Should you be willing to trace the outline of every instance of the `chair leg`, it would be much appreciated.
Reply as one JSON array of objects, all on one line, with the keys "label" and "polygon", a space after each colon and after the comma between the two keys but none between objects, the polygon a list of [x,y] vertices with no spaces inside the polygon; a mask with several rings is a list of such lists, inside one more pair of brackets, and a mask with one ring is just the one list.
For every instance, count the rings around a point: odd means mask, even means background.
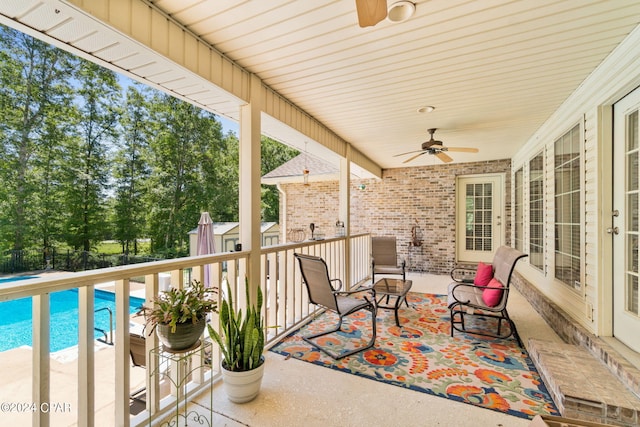
[{"label": "chair leg", "polygon": [[335,328],[330,330],[307,336],[302,338],[306,340],[311,339],[326,335],[340,331],[343,320],[342,316],[340,316],[338,324]]},{"label": "chair leg", "polygon": [[504,318],[508,323],[512,334],[518,343],[520,347],[524,348],[524,346],[518,333],[514,322],[513,322],[505,308],[502,313],[504,317]]},{"label": "chair leg", "polygon": [[366,346],[354,349],[350,351],[336,355],[332,354],[327,350],[313,342],[312,339],[339,331],[343,320],[343,316],[340,316],[338,327],[329,331],[323,332],[306,337],[302,337],[304,341],[321,351],[335,360],[338,360],[370,348],[374,346],[377,334],[376,317],[376,310],[373,305],[369,308],[366,309],[371,312],[372,322],[372,337]]},{"label": "chair leg", "polygon": [[[505,309],[500,314],[500,316],[487,314],[475,314],[484,317],[497,319],[498,322],[497,333],[492,333],[494,331],[466,330],[464,318],[465,312],[461,307],[454,304],[450,309],[451,337],[453,337],[454,329],[460,332],[489,337],[501,339],[506,339],[513,335],[520,347],[524,347],[516,328],[515,323],[510,318]],[[509,334],[502,334],[502,321],[507,321],[509,328]],[[459,320],[456,321],[456,315],[460,315]]]},{"label": "chair leg", "polygon": [[[465,333],[464,316],[464,311],[454,304],[450,309],[450,322],[451,326],[450,335],[452,338],[454,335],[454,330]],[[459,321],[455,321],[455,315],[459,315],[460,319]],[[461,324],[458,328],[456,324]]]}]

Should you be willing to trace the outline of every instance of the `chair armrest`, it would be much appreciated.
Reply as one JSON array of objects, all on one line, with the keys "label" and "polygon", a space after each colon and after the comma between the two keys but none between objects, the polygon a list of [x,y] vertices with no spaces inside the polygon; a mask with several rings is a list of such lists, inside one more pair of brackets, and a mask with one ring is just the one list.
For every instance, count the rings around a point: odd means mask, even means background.
[{"label": "chair armrest", "polygon": [[[460,287],[471,288],[476,289],[483,290],[487,289],[487,286],[482,286],[473,284],[473,282],[469,283],[463,282],[456,282],[452,289],[452,291],[457,288]],[[495,289],[497,290],[502,289],[506,289],[506,287],[502,286],[500,287],[493,287],[490,289]]]},{"label": "chair armrest", "polygon": [[[485,305],[480,305],[473,303],[469,300],[461,300],[456,297],[455,293],[455,289],[459,287],[463,287],[467,288],[476,289],[483,291],[487,289],[487,286],[482,286],[476,285],[472,283],[464,283],[458,282],[450,289],[449,294],[456,302],[462,305],[483,310],[496,311],[496,308]],[[492,287],[489,289],[496,290],[501,290],[508,293],[509,289],[506,285],[502,285],[499,287]]]},{"label": "chair armrest", "polygon": [[473,278],[475,274],[474,270],[459,268],[455,268],[450,271],[450,276],[455,282],[462,283],[473,283]]},{"label": "chair armrest", "polygon": [[339,291],[342,287],[342,283],[341,279],[337,278],[335,279],[330,279],[330,282],[338,282],[338,286],[337,287],[332,285],[333,291]]},{"label": "chair armrest", "polygon": [[334,291],[334,294],[343,296],[347,295],[351,295],[353,294],[366,292],[371,293],[374,299],[375,299],[375,295],[376,293],[374,289],[370,287],[363,287],[365,288],[360,288],[355,290],[349,291]]}]

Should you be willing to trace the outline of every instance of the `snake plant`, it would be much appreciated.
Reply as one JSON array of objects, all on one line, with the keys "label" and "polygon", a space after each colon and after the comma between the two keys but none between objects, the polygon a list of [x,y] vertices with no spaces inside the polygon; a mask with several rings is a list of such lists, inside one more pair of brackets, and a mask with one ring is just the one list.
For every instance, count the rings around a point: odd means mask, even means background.
[{"label": "snake plant", "polygon": [[257,303],[254,307],[250,302],[249,281],[245,278],[245,286],[247,306],[243,316],[243,309],[234,310],[233,297],[229,283],[225,279],[227,286],[226,298],[222,300],[219,316],[220,320],[220,334],[208,324],[208,330],[211,337],[220,347],[224,359],[222,363],[224,368],[231,371],[246,371],[254,369],[263,363],[262,354],[264,349],[265,337],[264,322],[260,314],[263,302],[263,297],[261,289],[257,288]]}]

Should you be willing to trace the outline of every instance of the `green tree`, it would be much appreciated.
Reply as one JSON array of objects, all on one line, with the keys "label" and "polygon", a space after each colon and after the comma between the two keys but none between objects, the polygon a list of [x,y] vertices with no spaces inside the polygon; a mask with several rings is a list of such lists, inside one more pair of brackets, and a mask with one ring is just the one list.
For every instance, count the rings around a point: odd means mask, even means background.
[{"label": "green tree", "polygon": [[88,61],[82,61],[75,76],[78,83],[77,95],[78,113],[76,130],[77,136],[69,143],[66,196],[68,213],[66,224],[66,242],[74,248],[91,251],[92,243],[102,239],[106,232],[107,196],[106,192],[110,176],[108,150],[118,136],[117,128],[119,117],[120,88],[115,73]]},{"label": "green tree", "polygon": [[[275,169],[299,154],[299,151],[270,138],[263,136],[261,140],[261,176]],[[279,222],[279,192],[275,186],[266,185],[262,185],[261,206],[261,211],[262,220],[268,222]]]},{"label": "green tree", "polygon": [[[122,243],[124,253],[128,253],[139,237],[151,237],[156,249],[177,254],[185,254],[187,233],[195,226],[202,211],[209,211],[215,221],[237,221],[239,212],[239,141],[234,133],[223,134],[221,124],[213,114],[164,94],[132,85],[124,98],[114,73],[19,32],[0,26],[0,138],[4,142],[0,148],[0,249],[11,248],[48,247],[62,241],[76,249],[91,250],[99,240],[114,237]],[[293,157],[297,152],[268,138],[262,138],[262,175]],[[278,221],[278,192],[274,187],[262,188],[262,218],[267,221]]]},{"label": "green tree", "polygon": [[211,206],[207,201],[209,195],[205,177],[209,177],[216,166],[215,148],[221,132],[221,126],[214,115],[194,106],[164,94],[159,94],[154,97],[152,104],[154,131],[155,136],[150,143],[151,153],[150,160],[151,174],[147,193],[149,210],[148,223],[154,251],[163,251],[171,255],[186,253],[186,242],[188,233],[196,224],[202,209]]},{"label": "green tree", "polygon": [[127,90],[124,112],[121,122],[123,133],[119,148],[114,164],[113,177],[116,183],[114,206],[113,236],[122,243],[123,253],[128,254],[133,243],[133,254],[137,254],[137,239],[145,234],[145,217],[146,207],[143,203],[146,183],[149,176],[148,155],[148,142],[152,135],[148,131],[150,118],[148,101],[144,90],[136,86],[131,86]]},{"label": "green tree", "polygon": [[71,85],[68,79],[77,62],[70,54],[17,31],[0,25],[0,111],[2,115],[0,126],[3,142],[0,154],[0,182],[3,217],[0,223],[0,234],[6,246],[16,249],[21,249],[34,244],[39,240],[46,244],[48,238],[36,232],[35,227],[39,216],[34,214],[44,208],[39,203],[46,199],[36,197],[48,184],[38,180],[51,175],[40,174],[36,165],[42,149],[46,151],[53,135],[59,136],[62,129],[60,111],[66,110],[71,101]]},{"label": "green tree", "polygon": [[210,147],[209,154],[211,158],[210,166],[203,171],[204,175],[206,195],[205,197],[206,203],[202,208],[210,213],[214,221],[238,221],[239,215],[239,142],[237,136],[230,132],[223,136],[220,132],[220,137]]},{"label": "green tree", "polygon": [[59,202],[65,199],[64,185],[65,149],[69,143],[72,123],[66,119],[72,115],[71,105],[67,104],[49,112],[46,119],[39,155],[34,162],[33,172],[39,187],[34,194],[38,209],[35,213],[36,226],[34,230],[36,236],[41,240],[43,248],[49,248],[56,245],[64,234],[63,225],[63,220],[66,216],[64,205]]}]

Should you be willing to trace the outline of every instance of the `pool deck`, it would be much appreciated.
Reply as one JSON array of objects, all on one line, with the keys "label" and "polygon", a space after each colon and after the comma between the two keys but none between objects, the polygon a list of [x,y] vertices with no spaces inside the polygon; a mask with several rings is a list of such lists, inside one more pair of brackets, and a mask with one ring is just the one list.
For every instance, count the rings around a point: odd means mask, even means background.
[{"label": "pool deck", "polygon": [[[76,382],[78,369],[77,362],[77,352],[72,349],[68,349],[53,354],[50,360],[51,406],[51,426],[68,426],[76,423],[78,398]],[[3,369],[3,384],[0,388],[0,402],[23,404],[32,402],[31,391],[32,365],[32,348],[24,347],[0,353],[0,363],[4,366],[11,367],[11,369]],[[101,385],[96,389],[95,400],[96,425],[113,426],[113,407],[115,384],[115,352],[113,347],[99,343],[95,346],[95,365],[100,368],[96,370],[96,383]],[[11,425],[16,426],[31,425],[32,412],[2,412],[2,425]],[[131,386],[132,390],[143,386],[145,381],[145,369],[131,368]],[[53,408],[60,408],[55,412]]]},{"label": "pool deck", "polygon": [[[14,411],[0,413],[0,424],[16,426],[31,425],[32,414],[30,410],[17,411],[17,405],[29,405],[33,401],[31,393],[32,385],[32,347],[21,347],[0,353],[0,365],[11,369],[2,369],[2,387],[0,387],[0,402],[15,403]],[[53,353],[50,359],[51,409],[50,414],[51,426],[65,426],[74,425],[77,421],[77,405],[78,399],[76,379],[78,374],[77,357],[77,346]],[[113,426],[113,403],[115,399],[115,352],[112,346],[96,342],[95,351],[96,383],[101,385],[96,388],[95,400],[96,426]],[[144,387],[146,371],[141,368],[132,368],[130,372],[131,390]],[[131,296],[144,298],[144,284],[131,282]],[[101,290],[115,291],[114,283],[110,282],[95,286]],[[132,316],[131,321],[141,326],[132,326],[141,329],[143,320]],[[37,272],[28,275],[56,274],[56,272]]]}]

